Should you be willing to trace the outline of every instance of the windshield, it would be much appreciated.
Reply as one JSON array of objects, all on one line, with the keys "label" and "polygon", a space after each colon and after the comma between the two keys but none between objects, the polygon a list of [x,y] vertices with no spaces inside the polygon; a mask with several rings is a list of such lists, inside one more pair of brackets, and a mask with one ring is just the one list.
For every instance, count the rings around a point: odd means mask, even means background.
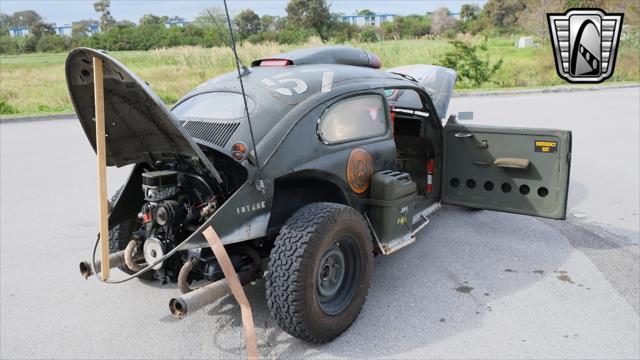
[{"label": "windshield", "polygon": [[[245,111],[243,98],[242,94],[231,92],[209,92],[196,95],[182,102],[172,109],[173,114],[180,120],[198,120],[202,121],[219,120],[228,120],[241,118],[245,116]],[[252,99],[247,96],[247,104],[249,113],[253,112],[254,107],[254,103]]]}]

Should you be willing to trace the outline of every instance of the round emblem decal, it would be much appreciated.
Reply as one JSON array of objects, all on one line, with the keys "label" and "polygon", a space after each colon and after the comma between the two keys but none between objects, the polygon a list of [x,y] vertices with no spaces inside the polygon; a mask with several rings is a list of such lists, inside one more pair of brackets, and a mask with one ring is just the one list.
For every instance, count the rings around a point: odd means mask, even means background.
[{"label": "round emblem decal", "polygon": [[358,148],[351,151],[347,165],[347,180],[353,192],[360,194],[364,193],[368,189],[373,172],[374,167],[373,164],[373,160],[371,154],[365,149]]}]

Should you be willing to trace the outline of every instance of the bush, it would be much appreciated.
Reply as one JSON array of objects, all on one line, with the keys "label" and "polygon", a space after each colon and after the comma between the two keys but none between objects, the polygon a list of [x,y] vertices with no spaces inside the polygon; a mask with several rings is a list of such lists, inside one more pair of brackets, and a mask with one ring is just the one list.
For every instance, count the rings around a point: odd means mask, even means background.
[{"label": "bush", "polygon": [[264,31],[259,33],[251,35],[246,38],[246,42],[247,41],[253,44],[257,44],[265,42],[273,42],[273,43],[277,42],[277,32],[275,31]]},{"label": "bush", "polygon": [[29,35],[24,38],[24,42],[22,43],[21,52],[25,53],[34,52],[36,51],[36,46],[39,39],[37,37],[30,35]]},{"label": "bush", "polygon": [[363,27],[360,33],[360,41],[365,42],[377,42],[382,40],[382,35],[380,31],[380,30],[372,26],[366,26],[364,27]]},{"label": "bush", "polygon": [[444,37],[448,39],[452,39],[455,38],[456,34],[456,31],[452,29],[447,29],[443,34]]},{"label": "bush", "polygon": [[18,109],[17,109],[8,103],[8,101],[1,97],[0,98],[0,114],[4,115],[7,114],[14,114],[18,113]]},{"label": "bush", "polygon": [[471,82],[475,87],[479,87],[483,83],[488,82],[490,79],[502,65],[502,59],[490,66],[490,60],[488,54],[485,60],[481,60],[477,52],[478,49],[487,51],[486,42],[479,46],[460,41],[453,41],[450,43],[454,46],[454,50],[445,54],[441,62],[442,66],[455,69],[458,74],[458,78],[462,81]]},{"label": "bush", "polygon": [[285,30],[278,32],[276,36],[276,41],[280,44],[300,44],[306,42],[310,36],[314,34],[314,33],[308,30],[301,30],[285,29]]},{"label": "bush", "polygon": [[66,42],[64,38],[58,35],[43,35],[37,42],[36,46],[36,50],[42,52],[61,52],[65,51],[67,47]]},{"label": "bush", "polygon": [[4,35],[0,36],[0,53],[5,54],[15,54],[19,52],[19,48],[18,41],[16,41],[16,39],[11,37],[7,35]]}]

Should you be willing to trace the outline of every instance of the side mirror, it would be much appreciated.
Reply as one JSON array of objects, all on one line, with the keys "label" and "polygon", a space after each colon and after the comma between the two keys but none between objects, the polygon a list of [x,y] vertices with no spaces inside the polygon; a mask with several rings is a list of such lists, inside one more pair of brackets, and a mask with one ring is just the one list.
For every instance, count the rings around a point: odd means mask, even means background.
[{"label": "side mirror", "polygon": [[473,112],[458,112],[457,119],[459,121],[468,121],[473,120],[474,114]]}]

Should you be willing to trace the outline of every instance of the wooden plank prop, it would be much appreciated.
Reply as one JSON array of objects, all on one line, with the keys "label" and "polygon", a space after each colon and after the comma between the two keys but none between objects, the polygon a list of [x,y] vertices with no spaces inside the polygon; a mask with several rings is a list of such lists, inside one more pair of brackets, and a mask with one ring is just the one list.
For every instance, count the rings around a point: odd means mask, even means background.
[{"label": "wooden plank prop", "polygon": [[105,129],[103,71],[103,60],[97,57],[93,57],[94,83],[95,113],[96,129],[95,133],[98,175],[99,223],[101,250],[101,274],[103,282],[108,280],[110,275],[109,252],[108,215],[108,205],[106,175],[106,134]]},{"label": "wooden plank prop", "polygon": [[240,306],[246,346],[247,358],[252,360],[259,359],[257,343],[257,338],[250,305],[243,288],[238,278],[237,274],[225,249],[219,237],[213,228],[210,226],[203,231],[203,234],[213,251],[216,258],[222,269],[224,275],[228,282],[232,294]]}]

